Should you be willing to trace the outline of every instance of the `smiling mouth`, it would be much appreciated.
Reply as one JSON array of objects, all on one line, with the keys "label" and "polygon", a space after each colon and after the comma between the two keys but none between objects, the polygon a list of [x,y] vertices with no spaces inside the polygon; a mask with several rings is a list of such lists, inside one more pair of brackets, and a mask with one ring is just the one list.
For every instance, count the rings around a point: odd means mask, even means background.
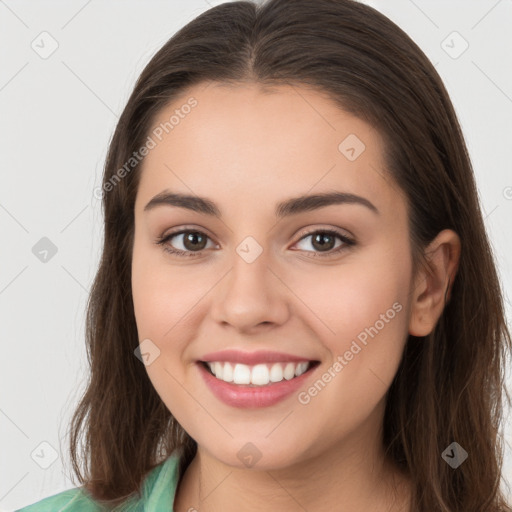
[{"label": "smiling mouth", "polygon": [[248,365],[244,364],[219,361],[198,361],[211,375],[220,380],[229,383],[251,387],[259,387],[271,385],[290,380],[299,377],[319,365],[321,361],[285,362],[264,363],[253,365]]}]

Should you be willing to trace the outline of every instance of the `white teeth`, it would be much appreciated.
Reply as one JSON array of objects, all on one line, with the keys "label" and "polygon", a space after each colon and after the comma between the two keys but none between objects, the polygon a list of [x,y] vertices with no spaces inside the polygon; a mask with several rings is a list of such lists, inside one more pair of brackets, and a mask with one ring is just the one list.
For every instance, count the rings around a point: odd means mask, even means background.
[{"label": "white teeth", "polygon": [[264,364],[259,364],[254,366],[251,372],[251,383],[255,385],[265,385],[269,383],[269,371],[268,367]]},{"label": "white teeth", "polygon": [[230,362],[217,362],[207,362],[212,372],[218,379],[237,384],[259,386],[264,386],[270,383],[276,383],[282,381],[283,379],[290,380],[301,375],[307,371],[310,366],[310,362],[292,363],[259,364],[252,366],[237,363],[233,366]]},{"label": "white teeth", "polygon": [[303,374],[308,369],[309,363],[305,362],[298,364],[296,369],[295,372],[295,376],[299,376]]},{"label": "white teeth", "polygon": [[[236,364],[234,369],[233,378],[233,382],[236,384],[250,384],[251,380],[251,370],[249,366],[241,364]],[[223,380],[222,375],[217,378]],[[216,363],[217,365],[222,363]]]},{"label": "white teeth", "polygon": [[219,379],[223,379],[223,368],[224,366],[219,362],[215,362],[214,367],[214,372],[216,376],[218,376]]},{"label": "white teeth", "polygon": [[270,382],[279,382],[283,380],[283,369],[281,364],[275,363],[277,364],[272,365],[270,372]]},{"label": "white teeth", "polygon": [[234,373],[233,366],[228,362],[224,364],[222,379],[227,382],[232,382],[234,377]]}]

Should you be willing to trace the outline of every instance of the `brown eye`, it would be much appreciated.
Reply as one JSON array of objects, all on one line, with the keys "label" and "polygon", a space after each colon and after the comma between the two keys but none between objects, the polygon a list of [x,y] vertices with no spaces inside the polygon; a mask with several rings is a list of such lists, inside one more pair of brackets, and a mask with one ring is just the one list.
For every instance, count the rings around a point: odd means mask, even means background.
[{"label": "brown eye", "polygon": [[312,235],[312,246],[321,251],[333,249],[336,242],[336,237],[328,233],[320,232]]},{"label": "brown eye", "polygon": [[[158,240],[156,243],[163,246],[164,250],[169,253],[181,256],[195,256],[201,253],[206,247],[207,242],[209,238],[206,234],[200,231],[188,229],[190,230],[183,230],[172,233]],[[178,241],[171,244],[172,239],[177,239]],[[178,248],[174,246],[174,244],[178,245]]]},{"label": "brown eye", "polygon": [[[308,238],[312,240],[309,244],[313,249],[313,251],[301,248],[307,252],[312,252],[314,256],[326,257],[334,255],[356,244],[355,241],[336,231],[332,230],[318,230],[307,233],[300,239],[298,243],[301,243]],[[342,242],[336,246],[336,239],[340,240]]]},{"label": "brown eye", "polygon": [[[201,231],[189,229],[188,230],[182,229],[159,239],[156,243],[163,246],[164,250],[169,253],[179,256],[199,256],[206,247],[208,241],[210,237]],[[314,251],[301,248],[315,257],[327,257],[335,255],[344,250],[356,244],[355,241],[340,233],[334,230],[319,230],[318,229],[302,236],[298,243],[303,243],[304,240],[311,238],[310,244]],[[175,237],[179,242],[170,243]],[[336,238],[342,242],[336,246]],[[181,245],[181,248],[175,246],[174,244]]]},{"label": "brown eye", "polygon": [[183,238],[183,243],[184,247],[188,250],[201,250],[205,249],[207,237],[203,234],[199,232],[190,232],[186,232],[182,234],[186,235]]}]

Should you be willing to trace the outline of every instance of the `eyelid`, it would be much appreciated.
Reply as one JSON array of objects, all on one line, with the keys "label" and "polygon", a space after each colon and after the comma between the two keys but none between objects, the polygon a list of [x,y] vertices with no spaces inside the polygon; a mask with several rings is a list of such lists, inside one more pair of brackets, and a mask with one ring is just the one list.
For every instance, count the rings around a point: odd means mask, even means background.
[{"label": "eyelid", "polygon": [[[344,233],[341,228],[335,227],[313,225],[303,229],[293,245],[297,244],[309,236],[318,233],[327,233],[339,238],[342,244],[336,248],[325,251],[325,253],[313,251],[304,251],[311,254],[315,257],[323,257],[327,258],[332,257],[349,248],[357,243],[353,235],[349,235]],[[208,249],[203,249],[199,251],[184,251],[180,249],[172,248],[172,249],[165,247],[167,241],[175,237],[188,232],[195,232],[204,235],[216,245],[219,245],[209,233],[207,229],[184,225],[169,232],[165,233],[157,239],[156,243],[163,246],[165,251],[178,256],[201,256]]]},{"label": "eyelid", "polygon": [[317,232],[331,232],[336,233],[336,235],[344,237],[355,241],[354,237],[351,233],[346,230],[342,228],[325,225],[314,225],[303,228],[298,236],[297,242],[306,236],[313,234]]},{"label": "eyelid", "polygon": [[308,238],[308,237],[317,233],[325,233],[341,240],[341,245],[324,252],[310,251],[304,251],[312,255],[307,257],[322,257],[326,258],[338,256],[342,252],[349,249],[357,244],[356,240],[352,235],[348,235],[342,232],[340,228],[326,227],[317,227],[306,228],[306,231],[302,231],[298,239],[293,245],[297,244]]},{"label": "eyelid", "polygon": [[[209,233],[207,229],[201,228],[199,229],[195,227],[187,226],[183,226],[175,229],[165,233],[157,238],[155,242],[157,245],[161,245],[165,247],[166,243],[171,239],[180,235],[187,234],[185,233],[195,232],[206,236],[206,238],[218,247],[219,245]],[[185,252],[191,255],[195,254],[200,255],[208,249],[203,249],[199,251],[182,251],[181,249],[177,249],[173,248],[172,250],[167,249],[169,253],[175,251],[176,253]]]},{"label": "eyelid", "polygon": [[[334,232],[339,235],[346,237],[346,238],[354,240],[354,236],[345,229],[326,225],[316,225],[314,224],[302,229],[297,237],[298,237],[294,244],[301,240],[305,236],[321,231]],[[165,232],[158,238],[159,240],[167,238],[173,235],[181,234],[185,231],[195,231],[208,236],[212,241],[214,238],[206,228],[189,225],[183,225],[175,230],[171,229],[169,232]]]},{"label": "eyelid", "polygon": [[215,238],[211,234],[211,232],[205,228],[191,225],[184,225],[179,227],[170,229],[170,230],[164,232],[158,239],[163,239],[167,238],[172,235],[176,235],[180,234],[184,232],[198,232],[206,235],[212,240]]}]

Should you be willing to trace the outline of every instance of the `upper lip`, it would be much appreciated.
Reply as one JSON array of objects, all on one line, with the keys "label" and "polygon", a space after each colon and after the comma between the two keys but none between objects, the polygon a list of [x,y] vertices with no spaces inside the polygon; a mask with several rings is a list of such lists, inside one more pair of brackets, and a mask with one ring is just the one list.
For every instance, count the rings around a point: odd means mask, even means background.
[{"label": "upper lip", "polygon": [[249,365],[253,365],[261,363],[282,362],[302,362],[313,361],[313,359],[285,353],[272,351],[263,351],[245,352],[233,349],[228,349],[205,354],[199,361],[209,362],[213,362],[217,361],[222,362],[226,362],[239,363]]}]

